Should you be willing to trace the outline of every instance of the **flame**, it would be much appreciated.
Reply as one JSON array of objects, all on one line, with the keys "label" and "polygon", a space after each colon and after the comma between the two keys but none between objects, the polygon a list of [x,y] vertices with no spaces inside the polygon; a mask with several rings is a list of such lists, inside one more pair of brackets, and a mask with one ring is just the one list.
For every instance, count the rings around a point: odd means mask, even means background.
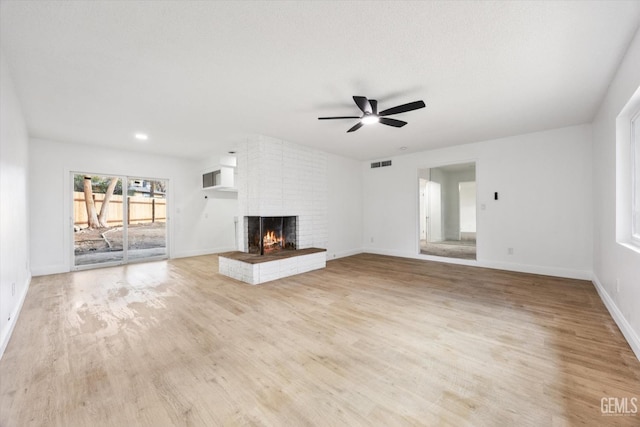
[{"label": "flame", "polygon": [[284,238],[282,237],[278,237],[274,231],[268,230],[264,233],[263,240],[263,246],[264,248],[268,248],[276,246],[280,247],[284,246]]}]

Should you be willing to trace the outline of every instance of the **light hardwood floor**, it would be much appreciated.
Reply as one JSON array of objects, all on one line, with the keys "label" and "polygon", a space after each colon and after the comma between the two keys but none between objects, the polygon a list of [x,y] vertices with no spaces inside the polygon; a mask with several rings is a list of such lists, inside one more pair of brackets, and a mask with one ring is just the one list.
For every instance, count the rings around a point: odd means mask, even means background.
[{"label": "light hardwood floor", "polygon": [[640,416],[608,417],[601,415],[602,397],[640,397],[640,365],[589,282],[364,254],[329,262],[327,268],[254,287],[217,274],[217,256],[205,256],[34,278],[11,341],[0,364],[0,426],[211,426],[220,425],[325,426],[464,425],[477,426],[640,425]]}]

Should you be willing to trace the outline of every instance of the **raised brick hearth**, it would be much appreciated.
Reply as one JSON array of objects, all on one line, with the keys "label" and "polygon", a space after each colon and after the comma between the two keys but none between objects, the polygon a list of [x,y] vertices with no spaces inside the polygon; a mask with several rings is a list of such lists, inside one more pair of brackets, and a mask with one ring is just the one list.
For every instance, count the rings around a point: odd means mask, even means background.
[{"label": "raised brick hearth", "polygon": [[323,268],[326,266],[326,249],[309,248],[300,250],[282,251],[267,255],[252,254],[236,251],[219,254],[219,270],[220,274],[254,285]]}]

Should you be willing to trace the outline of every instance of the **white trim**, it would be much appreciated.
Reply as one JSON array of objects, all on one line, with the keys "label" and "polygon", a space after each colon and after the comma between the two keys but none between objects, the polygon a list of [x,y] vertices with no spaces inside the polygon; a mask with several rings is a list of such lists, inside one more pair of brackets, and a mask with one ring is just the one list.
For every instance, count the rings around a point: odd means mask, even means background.
[{"label": "white trim", "polygon": [[636,212],[636,204],[640,203],[640,188],[636,188],[636,183],[640,174],[640,162],[635,161],[640,158],[640,106],[630,121],[631,135],[630,134],[631,174],[631,213],[630,211],[631,218],[630,222],[631,227],[629,235],[630,237],[630,244],[640,248],[640,223],[636,223],[636,217],[639,212]]},{"label": "white trim", "polygon": [[68,265],[66,263],[62,264],[57,264],[45,266],[44,267],[32,268],[31,273],[33,277],[49,275],[54,274],[67,273],[71,271]]},{"label": "white trim", "polygon": [[640,245],[637,245],[630,242],[629,243],[625,242],[617,242],[617,244],[627,249],[640,254]]},{"label": "white trim", "polygon": [[231,246],[227,247],[223,247],[204,249],[194,250],[190,250],[178,252],[172,255],[170,258],[173,259],[183,258],[197,256],[209,255],[226,252],[234,251],[236,250],[235,246]]},{"label": "white trim", "polygon": [[4,331],[2,331],[2,336],[0,340],[0,359],[1,359],[7,346],[9,342],[21,311],[29,289],[31,281],[31,274],[28,274],[22,295],[21,295],[18,303],[11,314],[9,322]]},{"label": "white trim", "polygon": [[343,251],[331,253],[327,252],[327,261],[329,261],[341,258],[357,255],[363,253],[363,249],[361,248],[356,248],[358,249],[354,249]]},{"label": "white trim", "polygon": [[434,256],[397,251],[393,251],[365,248],[363,252],[375,254],[393,256],[423,260],[433,261],[451,264],[465,265],[486,268],[550,276],[582,280],[591,280],[592,276],[592,272],[587,270],[582,270],[523,264],[469,260]]},{"label": "white trim", "polygon": [[617,325],[639,361],[640,361],[640,337],[634,330],[603,286],[594,272],[592,278],[592,282],[605,306],[608,310],[611,316]]},{"label": "white trim", "polygon": [[[435,163],[431,166],[421,166],[416,169],[416,180],[415,178],[416,188],[415,192],[417,199],[415,213],[415,235],[417,238],[415,242],[415,252],[420,254],[420,185],[420,171],[424,169],[431,169],[455,165],[473,163],[474,165],[475,180],[476,186],[476,216],[475,220],[476,224],[476,260],[478,255],[477,248],[478,236],[482,234],[479,232],[480,224],[478,220],[478,214],[481,209],[481,204],[478,195],[481,188],[481,184],[478,179],[479,175],[480,161],[479,157],[475,157],[449,161],[440,163]],[[450,263],[459,264],[458,260],[454,259]],[[443,257],[438,257],[436,256],[434,260],[438,261]],[[443,262],[447,262],[445,257]],[[416,259],[424,259],[420,257]]]},{"label": "white trim", "polygon": [[583,270],[558,267],[553,267],[534,265],[499,262],[493,262],[479,261],[478,266],[487,268],[503,270],[526,273],[572,279],[583,280],[591,280],[592,276],[592,272],[589,270]]},{"label": "white trim", "polygon": [[616,242],[639,246],[637,239],[633,235],[633,216],[635,191],[634,186],[634,152],[633,129],[633,121],[640,113],[640,88],[639,86],[615,119],[616,136],[615,151],[615,175],[616,179],[615,186],[615,232]]},{"label": "white trim", "polygon": [[416,254],[412,252],[369,248],[365,248],[362,253],[366,253],[390,256],[422,260],[440,262],[444,263],[474,266],[480,266],[476,260],[471,260],[452,258],[420,254]]}]

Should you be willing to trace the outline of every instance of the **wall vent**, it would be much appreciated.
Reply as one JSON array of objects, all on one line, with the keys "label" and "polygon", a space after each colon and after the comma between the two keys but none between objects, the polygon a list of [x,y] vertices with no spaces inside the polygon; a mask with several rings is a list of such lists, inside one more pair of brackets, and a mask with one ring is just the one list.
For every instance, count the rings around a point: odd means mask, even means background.
[{"label": "wall vent", "polygon": [[385,161],[372,162],[371,164],[371,168],[377,168],[390,166],[392,165],[392,161],[390,160],[387,160]]}]

